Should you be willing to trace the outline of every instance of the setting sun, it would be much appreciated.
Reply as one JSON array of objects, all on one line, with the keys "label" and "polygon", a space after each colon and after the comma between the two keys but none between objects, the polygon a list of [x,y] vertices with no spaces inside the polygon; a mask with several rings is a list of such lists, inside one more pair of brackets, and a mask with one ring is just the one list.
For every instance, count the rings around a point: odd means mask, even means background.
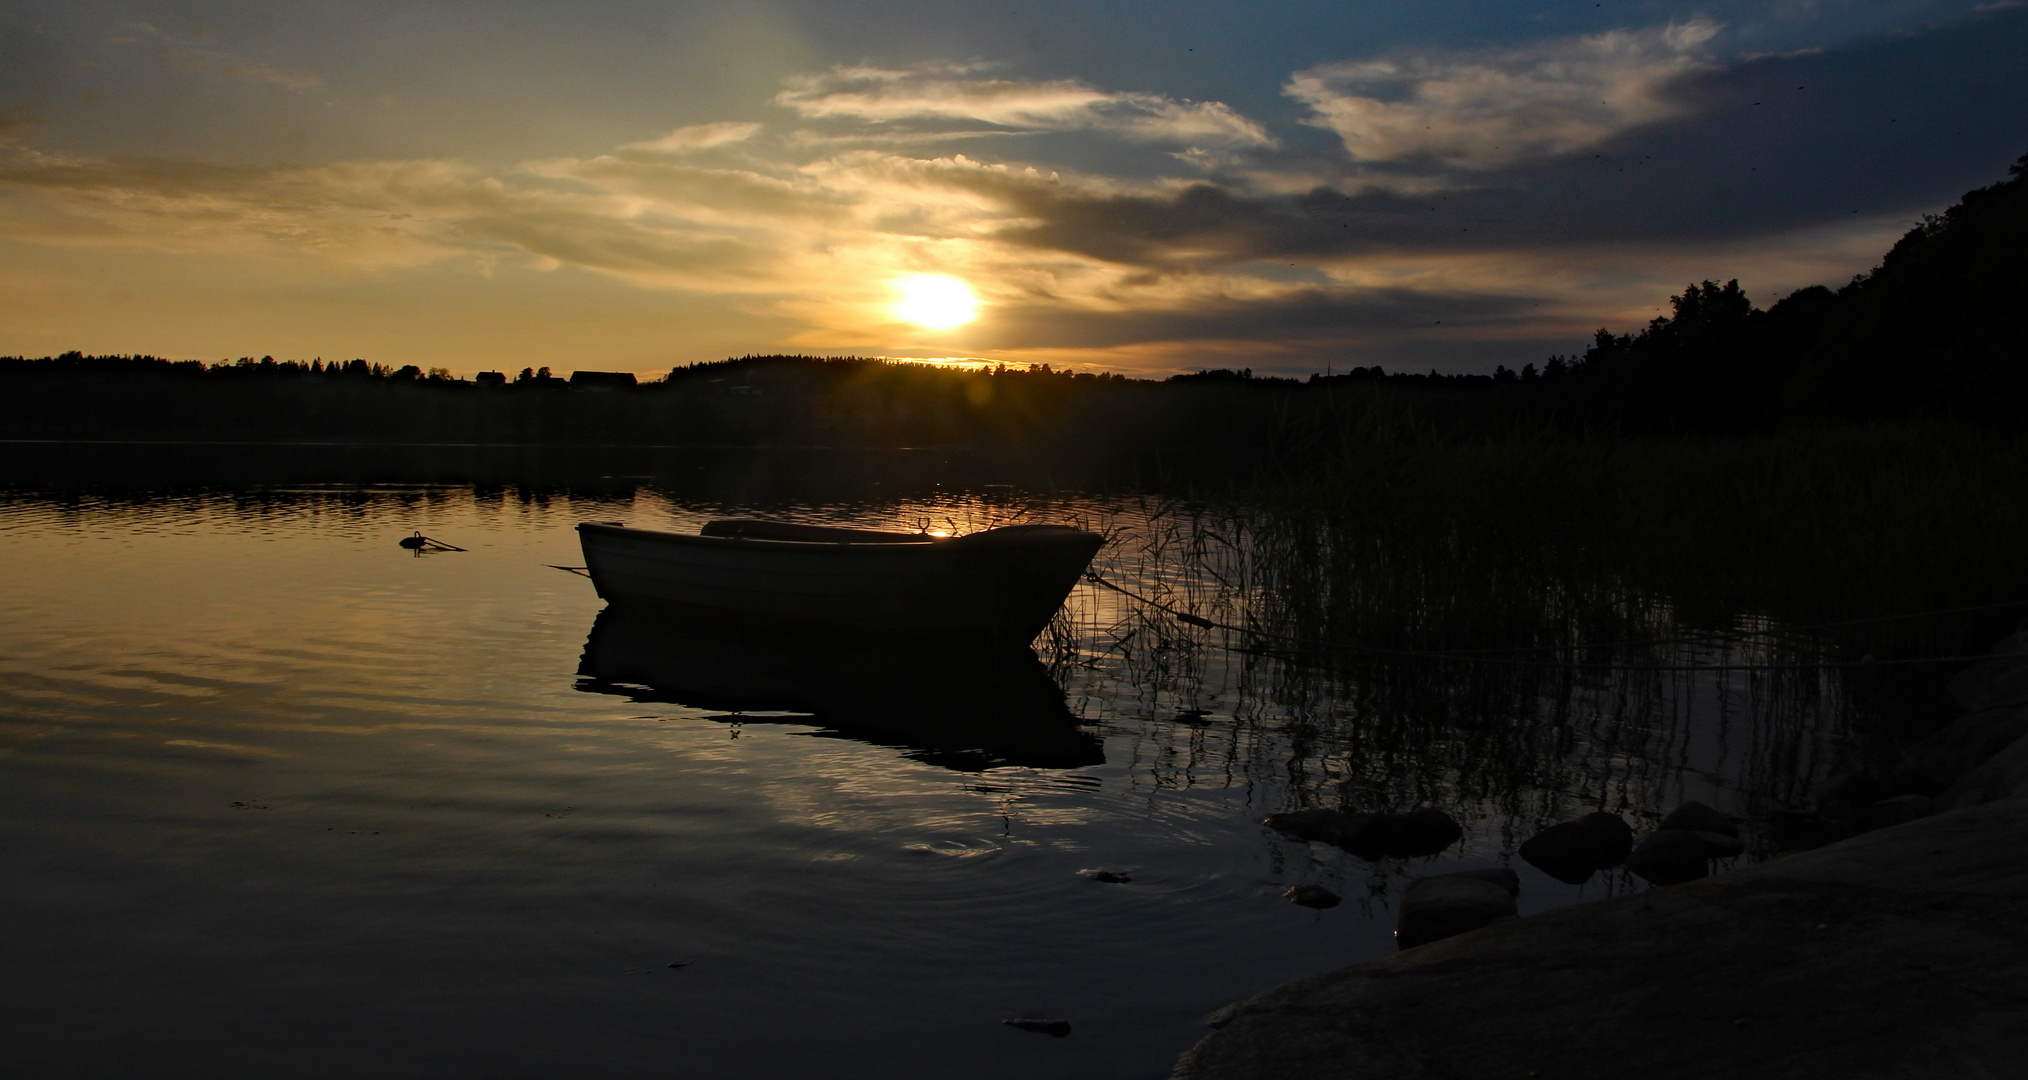
[{"label": "setting sun", "polygon": [[968,323],[977,317],[979,301],[965,282],[952,277],[937,275],[920,275],[897,280],[895,287],[903,296],[893,309],[898,317],[926,328],[945,329]]}]

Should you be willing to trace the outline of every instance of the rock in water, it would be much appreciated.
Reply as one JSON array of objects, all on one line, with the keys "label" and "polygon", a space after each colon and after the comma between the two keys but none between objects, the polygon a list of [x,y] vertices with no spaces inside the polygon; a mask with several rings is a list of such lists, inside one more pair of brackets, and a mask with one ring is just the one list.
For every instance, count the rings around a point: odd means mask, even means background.
[{"label": "rock in water", "polygon": [[1437,854],[1462,837],[1462,827],[1446,813],[1434,808],[1422,808],[1405,814],[1386,813],[1350,815],[1351,827],[1338,845],[1359,857],[1371,860],[1414,857]]},{"label": "rock in water", "polygon": [[1330,890],[1314,884],[1298,884],[1287,889],[1284,894],[1285,898],[1298,905],[1316,909],[1326,909],[1337,906],[1341,901],[1341,897]]},{"label": "rock in water", "polygon": [[1632,850],[1632,829],[1620,818],[1612,813],[1596,812],[1578,819],[1549,827],[1522,844],[1518,852],[1525,861],[1566,884],[1583,884],[1597,871],[1609,869],[1625,861]]},{"label": "rock in water", "polygon": [[1582,884],[1607,860],[1606,846],[1595,831],[1580,821],[1570,821],[1548,827],[1520,845],[1518,853],[1524,860],[1553,877],[1568,884]]},{"label": "rock in water", "polygon": [[1521,888],[1519,875],[1512,869],[1502,867],[1458,872],[1446,876],[1462,878],[1471,878],[1495,884],[1504,890],[1512,897],[1518,898]]},{"label": "rock in water", "polygon": [[1599,838],[1604,848],[1605,862],[1598,867],[1602,870],[1618,866],[1626,860],[1633,848],[1633,830],[1619,815],[1601,811],[1592,813],[1578,819],[1578,823],[1585,825]]},{"label": "rock in water", "polygon": [[1711,855],[1708,841],[1698,833],[1685,830],[1657,830],[1636,846],[1626,861],[1629,870],[1651,884],[1663,886],[1678,884],[1708,876]]},{"label": "rock in water", "polygon": [[1662,830],[1677,830],[1720,834],[1737,838],[1739,834],[1739,828],[1732,820],[1711,807],[1700,802],[1691,801],[1682,804],[1661,820],[1658,827]]},{"label": "rock in water", "polygon": [[1273,814],[1264,819],[1261,823],[1279,832],[1296,839],[1331,843],[1343,846],[1345,841],[1360,831],[1368,815],[1350,815],[1336,809],[1317,808]]},{"label": "rock in water", "polygon": [[1500,919],[1516,916],[1516,897],[1503,884],[1488,880],[1479,873],[1468,872],[1417,879],[1409,884],[1401,893],[1398,925],[1396,934],[1398,947],[1404,949],[1468,932]]},{"label": "rock in water", "polygon": [[1707,856],[1711,858],[1730,858],[1743,854],[1744,844],[1738,837],[1719,833],[1697,831],[1693,833],[1704,842]]},{"label": "rock in water", "polygon": [[1461,838],[1464,830],[1450,815],[1436,808],[1425,807],[1400,815],[1384,815],[1386,853],[1398,857],[1412,857],[1439,853]]},{"label": "rock in water", "polygon": [[1261,823],[1293,838],[1331,843],[1361,858],[1372,860],[1390,857],[1412,857],[1437,854],[1461,838],[1463,829],[1449,814],[1434,808],[1423,808],[1405,814],[1351,813],[1330,809],[1312,809],[1273,814]]},{"label": "rock in water", "polygon": [[1095,882],[1121,884],[1129,883],[1133,880],[1130,875],[1102,869],[1085,869],[1078,871],[1079,875]]},{"label": "rock in water", "polygon": [[1070,1036],[1071,1028],[1068,1020],[1025,1017],[1003,1019],[1002,1024],[1022,1030],[1046,1034],[1058,1038]]}]

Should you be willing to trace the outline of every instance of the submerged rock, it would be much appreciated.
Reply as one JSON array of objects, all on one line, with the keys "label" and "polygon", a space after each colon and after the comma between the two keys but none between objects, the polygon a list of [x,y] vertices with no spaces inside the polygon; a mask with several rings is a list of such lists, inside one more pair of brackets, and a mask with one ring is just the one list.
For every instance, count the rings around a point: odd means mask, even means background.
[{"label": "submerged rock", "polygon": [[1596,872],[1617,866],[1626,860],[1633,847],[1632,830],[1623,819],[1611,813],[1595,812],[1581,818],[1551,826],[1520,845],[1519,853],[1524,860],[1554,878],[1567,884],[1583,884]]},{"label": "submerged rock", "polygon": [[1489,880],[1486,871],[1448,874],[1416,879],[1401,892],[1396,936],[1398,948],[1405,949],[1461,934],[1516,915],[1517,877],[1511,892],[1504,880]]},{"label": "submerged rock", "polygon": [[1636,846],[1626,861],[1627,869],[1652,884],[1662,886],[1679,884],[1708,876],[1711,853],[1710,843],[1705,835],[1686,830],[1663,829],[1650,834]]},{"label": "submerged rock", "polygon": [[1086,869],[1078,871],[1079,875],[1095,882],[1122,884],[1129,883],[1133,880],[1130,875],[1102,869]]},{"label": "submerged rock", "polygon": [[1315,909],[1328,909],[1338,905],[1342,898],[1334,892],[1324,887],[1312,884],[1299,884],[1289,887],[1283,894],[1286,899],[1295,904]]},{"label": "submerged rock", "polygon": [[1663,818],[1658,827],[1662,830],[1676,830],[1718,834],[1735,838],[1739,837],[1739,828],[1731,819],[1713,808],[1700,802],[1692,801],[1682,804]]}]

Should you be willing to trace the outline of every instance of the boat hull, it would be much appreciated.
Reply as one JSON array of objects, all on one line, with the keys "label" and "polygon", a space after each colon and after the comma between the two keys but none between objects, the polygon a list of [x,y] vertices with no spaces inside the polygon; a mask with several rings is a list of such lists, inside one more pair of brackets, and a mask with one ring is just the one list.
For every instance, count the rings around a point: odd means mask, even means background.
[{"label": "boat hull", "polygon": [[670,533],[585,522],[578,527],[587,569],[601,597],[616,605],[650,605],[744,625],[927,638],[1032,640],[1056,612],[1104,540],[1099,535],[1062,526],[1016,526],[953,538],[901,543],[801,542]]}]

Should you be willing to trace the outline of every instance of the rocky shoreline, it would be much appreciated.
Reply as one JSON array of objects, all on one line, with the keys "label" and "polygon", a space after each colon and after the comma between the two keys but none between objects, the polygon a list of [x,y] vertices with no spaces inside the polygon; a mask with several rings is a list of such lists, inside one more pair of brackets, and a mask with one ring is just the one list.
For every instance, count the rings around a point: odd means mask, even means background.
[{"label": "rocky shoreline", "polygon": [[2018,1075],[2028,1057],[2028,791],[2028,631],[2009,637],[1950,684],[1966,715],[1913,746],[1892,774],[1837,777],[1819,793],[1816,807],[1767,824],[1794,852],[1743,870],[1494,924],[1276,988],[1215,1013],[1211,1033],[1177,1063],[1176,1080],[1316,1078],[1817,1077],[1994,1077]]}]

